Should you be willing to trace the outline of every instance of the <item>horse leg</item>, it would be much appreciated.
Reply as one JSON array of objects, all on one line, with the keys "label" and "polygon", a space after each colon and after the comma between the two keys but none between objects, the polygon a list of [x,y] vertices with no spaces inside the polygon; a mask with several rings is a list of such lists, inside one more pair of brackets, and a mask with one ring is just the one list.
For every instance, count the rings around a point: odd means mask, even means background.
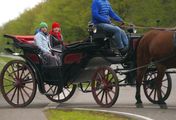
[{"label": "horse leg", "polygon": [[143,108],[143,106],[140,93],[141,89],[140,89],[142,84],[142,80],[144,75],[146,71],[146,68],[142,68],[142,69],[137,70],[137,74],[136,87],[136,93],[135,97],[137,101],[136,103],[136,107],[139,108]]},{"label": "horse leg", "polygon": [[156,80],[158,80],[156,82],[157,86],[156,84],[157,89],[158,103],[160,107],[160,108],[165,109],[167,109],[167,105],[166,104],[164,100],[163,102],[162,96],[162,92],[161,88],[162,84],[162,80],[164,76],[166,69],[166,67],[161,65],[157,65],[157,76]]}]

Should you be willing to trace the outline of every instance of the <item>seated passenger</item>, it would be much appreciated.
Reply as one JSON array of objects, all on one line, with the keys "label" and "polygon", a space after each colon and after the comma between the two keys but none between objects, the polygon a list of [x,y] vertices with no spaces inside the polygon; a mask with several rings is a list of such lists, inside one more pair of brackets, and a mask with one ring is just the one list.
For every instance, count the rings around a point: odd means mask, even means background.
[{"label": "seated passenger", "polygon": [[41,22],[39,27],[40,31],[35,35],[34,40],[35,43],[41,51],[41,53],[45,60],[43,61],[47,62],[45,64],[52,66],[56,66],[58,65],[57,58],[57,57],[52,55],[50,49],[48,45],[49,43],[49,35],[47,31],[48,26],[45,22]]},{"label": "seated passenger", "polygon": [[61,31],[60,24],[56,22],[55,21],[52,25],[52,29],[50,31],[50,44],[52,48],[54,48],[62,50],[64,49],[63,37],[61,33]]},{"label": "seated passenger", "polygon": [[[50,29],[50,34],[49,38],[50,40],[50,44],[51,48],[59,50],[62,52],[66,49],[65,48],[63,41],[63,37],[61,33],[61,31],[60,24],[56,22],[53,22],[52,27],[51,31]],[[62,57],[63,53],[61,53],[55,52],[54,54],[56,55],[60,66],[62,65]]]}]

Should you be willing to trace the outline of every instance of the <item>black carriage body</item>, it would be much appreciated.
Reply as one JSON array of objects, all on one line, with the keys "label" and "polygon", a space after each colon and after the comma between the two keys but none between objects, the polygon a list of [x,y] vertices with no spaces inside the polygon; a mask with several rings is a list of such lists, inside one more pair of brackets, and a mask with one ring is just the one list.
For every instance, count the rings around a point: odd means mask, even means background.
[{"label": "black carriage body", "polygon": [[75,82],[75,81],[84,70],[84,69],[92,58],[96,56],[100,56],[101,53],[96,45],[96,44],[88,42],[81,42],[68,45],[66,50],[62,53],[62,66],[56,66],[52,67],[44,65],[43,66],[42,59],[42,55],[40,54],[40,50],[33,44],[29,44],[22,41],[16,37],[8,35],[5,36],[11,38],[14,40],[14,45],[16,48],[20,48],[23,52],[20,56],[24,58],[27,64],[32,68],[39,86],[40,91],[42,91],[42,87],[43,82],[46,82],[47,84],[54,85],[58,85],[61,81],[65,85],[69,82]]},{"label": "black carriage body", "polygon": [[[62,54],[62,66],[55,67],[51,67],[43,65],[42,60],[42,56],[40,55],[40,51],[34,44],[30,44],[26,42],[26,40],[23,41],[23,36],[22,38],[8,35],[5,35],[5,37],[13,38],[15,47],[19,48],[23,50],[23,55],[21,55],[31,67],[36,75],[36,79],[38,80],[38,83],[42,83],[42,81],[49,83],[47,84],[55,85],[59,83],[57,82],[64,81],[64,84],[66,84],[69,82],[73,82],[78,78],[79,78],[80,73],[85,71],[85,68],[90,66],[87,66],[90,60],[95,57],[102,57],[104,60],[102,64],[105,64],[110,65],[111,63],[116,64],[123,62],[121,57],[119,57],[118,53],[113,51],[113,47],[117,46],[112,42],[114,41],[112,35],[106,33],[101,30],[98,29],[96,33],[93,32],[94,27],[90,26],[89,28],[89,32],[90,36],[89,37],[86,41],[74,43],[74,44],[67,45],[67,50],[65,50]],[[130,48],[129,50],[130,54],[128,62],[133,62],[133,66],[128,65],[127,68],[130,67],[136,67],[136,60],[135,62],[136,56],[136,50],[137,40],[138,36],[132,37],[131,35],[129,36],[130,42]]]}]

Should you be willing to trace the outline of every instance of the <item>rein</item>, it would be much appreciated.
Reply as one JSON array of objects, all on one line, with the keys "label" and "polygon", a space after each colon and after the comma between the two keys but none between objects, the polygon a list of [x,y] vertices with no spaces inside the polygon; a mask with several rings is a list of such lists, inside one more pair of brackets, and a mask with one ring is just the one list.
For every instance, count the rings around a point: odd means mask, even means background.
[{"label": "rein", "polygon": [[156,27],[152,27],[140,26],[136,25],[138,26],[131,24],[128,25],[128,22],[127,25],[122,25],[122,28],[126,28],[126,29],[130,28],[139,29],[145,29],[149,30],[147,29],[152,30],[156,30],[169,31],[176,31],[176,27],[172,28],[168,28]]},{"label": "rein", "polygon": [[[152,64],[154,64],[160,63],[172,58],[176,56],[176,54],[171,54],[171,55],[163,58],[159,60],[152,62]],[[151,66],[151,63],[145,65],[132,69],[131,69],[128,71],[126,72],[132,72],[137,70],[140,69],[148,67],[150,64]]]}]

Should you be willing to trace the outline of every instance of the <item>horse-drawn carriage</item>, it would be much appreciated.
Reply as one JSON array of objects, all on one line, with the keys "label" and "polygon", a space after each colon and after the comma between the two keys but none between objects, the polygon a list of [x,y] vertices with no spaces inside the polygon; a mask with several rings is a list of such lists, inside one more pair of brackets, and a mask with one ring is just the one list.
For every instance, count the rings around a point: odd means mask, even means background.
[{"label": "horse-drawn carriage", "polygon": [[[114,46],[113,40],[113,36],[96,29],[92,24],[89,24],[89,38],[83,41],[72,44],[67,45],[65,50],[61,51],[51,48],[51,52],[59,52],[62,56],[62,66],[49,66],[45,65],[39,49],[33,44],[34,40],[34,36],[24,36],[4,35],[4,36],[13,40],[13,45],[17,48],[23,50],[19,53],[16,53],[10,49],[5,50],[13,55],[19,56],[23,59],[13,60],[8,62],[4,67],[1,73],[0,79],[1,91],[3,96],[7,102],[11,105],[15,107],[22,107],[26,106],[31,103],[35,96],[38,87],[40,93],[44,95],[49,99],[54,102],[64,102],[70,99],[73,95],[78,86],[83,93],[92,92],[94,98],[97,104],[103,107],[110,107],[115,104],[119,94],[119,87],[129,85],[135,85],[136,71],[136,50],[140,36],[133,35],[133,28],[128,29],[128,35],[130,42],[128,53],[125,57],[120,55],[116,50]],[[149,65],[148,69],[145,75],[143,82],[144,90],[145,94],[149,101],[154,103],[158,102],[156,89],[156,85],[155,79],[157,74],[156,69],[153,65]],[[169,96],[171,89],[171,78],[169,72],[165,72],[165,76],[162,82],[162,99],[165,101]],[[123,79],[120,80],[117,75],[126,75]],[[116,68],[112,68],[110,64],[115,64]],[[120,69],[119,64],[121,67]]]}]

